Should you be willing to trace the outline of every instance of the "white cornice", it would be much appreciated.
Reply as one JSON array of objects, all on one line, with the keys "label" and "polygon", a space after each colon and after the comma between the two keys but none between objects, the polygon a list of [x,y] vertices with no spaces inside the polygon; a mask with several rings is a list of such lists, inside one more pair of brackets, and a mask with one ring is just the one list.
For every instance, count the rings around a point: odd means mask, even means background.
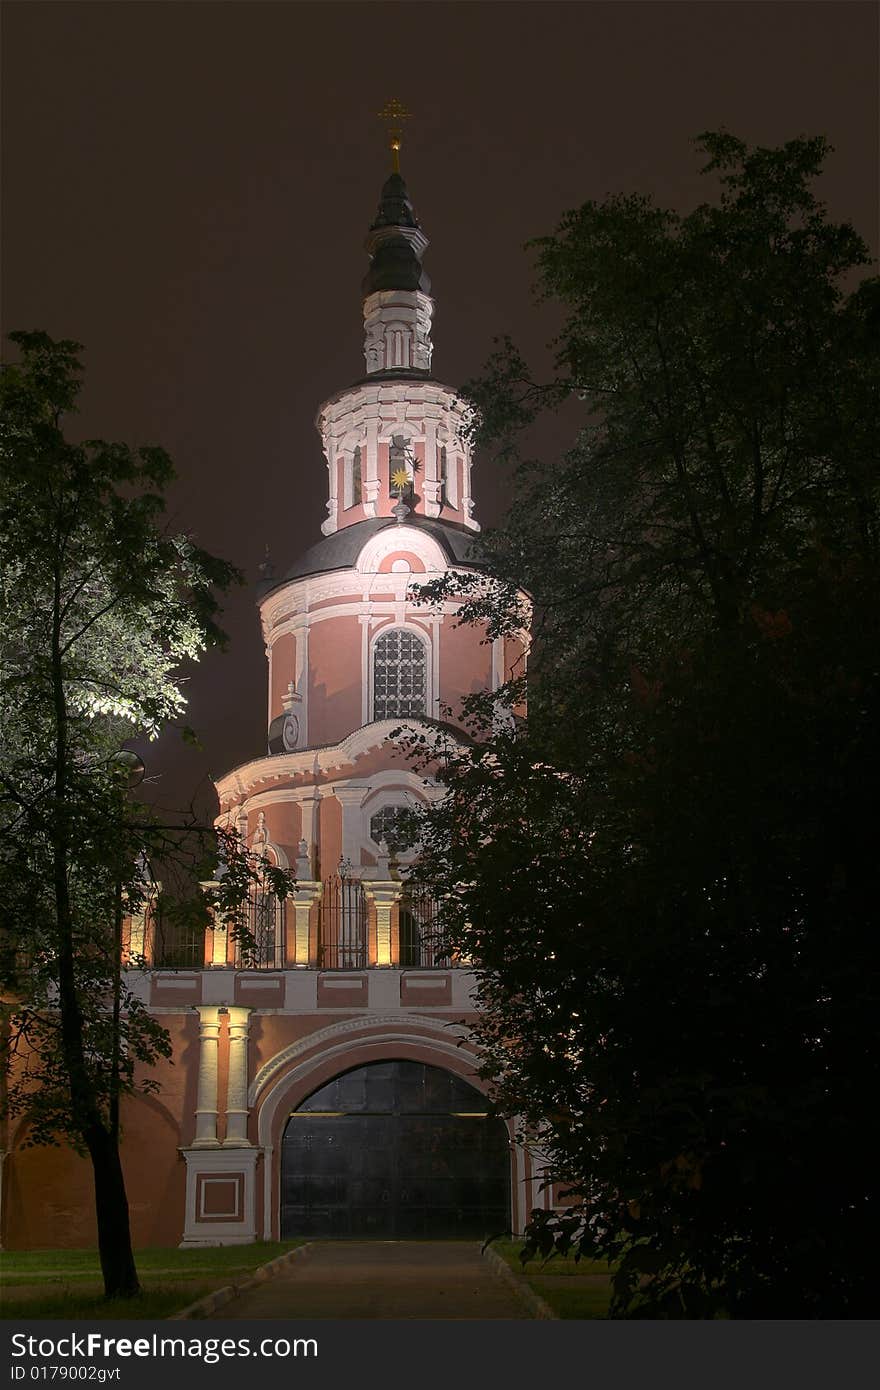
[{"label": "white cornice", "polygon": [[352,766],[360,758],[383,745],[395,746],[389,738],[393,729],[410,728],[435,737],[438,749],[448,740],[457,744],[464,741],[457,738],[453,730],[413,718],[403,718],[375,721],[355,730],[339,743],[315,749],[305,749],[290,753],[268,755],[239,766],[213,782],[221,802],[249,797],[256,787],[266,783],[265,791],[271,790],[270,784],[282,780],[291,780],[299,775],[329,776],[335,771]]},{"label": "white cornice", "polygon": [[467,407],[455,390],[436,381],[398,378],[389,380],[366,380],[346,389],[323,403],[317,413],[315,421],[317,430],[322,434],[327,430],[337,433],[336,427],[344,422],[344,429],[351,428],[352,422],[349,417],[359,413],[364,421],[369,418],[380,418],[392,423],[392,417],[387,414],[387,409],[396,407],[417,408],[436,417],[438,406],[441,413],[447,412],[462,421],[467,413]]}]

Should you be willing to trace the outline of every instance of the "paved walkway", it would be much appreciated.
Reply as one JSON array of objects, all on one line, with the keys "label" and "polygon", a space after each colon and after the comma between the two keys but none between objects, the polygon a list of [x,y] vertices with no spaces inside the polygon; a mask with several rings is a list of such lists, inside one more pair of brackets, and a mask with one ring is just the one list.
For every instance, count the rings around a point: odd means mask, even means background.
[{"label": "paved walkway", "polygon": [[215,1316],[222,1318],[465,1319],[521,1319],[530,1316],[514,1292],[493,1272],[475,1242],[318,1242],[303,1258],[293,1261],[289,1269],[226,1304]]}]

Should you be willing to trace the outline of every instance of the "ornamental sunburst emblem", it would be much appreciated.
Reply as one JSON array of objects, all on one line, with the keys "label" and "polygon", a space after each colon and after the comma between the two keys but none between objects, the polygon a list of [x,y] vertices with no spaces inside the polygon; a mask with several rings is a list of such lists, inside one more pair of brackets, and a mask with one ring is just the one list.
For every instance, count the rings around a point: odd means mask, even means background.
[{"label": "ornamental sunburst emblem", "polygon": [[410,477],[406,469],[401,467],[395,470],[391,475],[391,485],[397,492],[401,493],[409,487],[410,483]]}]

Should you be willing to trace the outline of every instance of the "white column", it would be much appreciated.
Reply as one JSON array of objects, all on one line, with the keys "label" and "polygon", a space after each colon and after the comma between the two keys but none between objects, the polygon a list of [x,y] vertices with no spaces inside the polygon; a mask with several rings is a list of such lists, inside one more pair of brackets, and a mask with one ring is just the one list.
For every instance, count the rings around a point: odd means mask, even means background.
[{"label": "white column", "polygon": [[[293,950],[293,964],[300,969],[310,966],[310,921],[312,904],[321,897],[323,885],[312,878],[312,865],[307,842],[301,839],[298,846],[299,851],[296,863],[296,888],[288,897],[288,902],[293,902],[295,918]],[[290,944],[288,943],[287,955],[289,963],[291,958]]]},{"label": "white column", "polygon": [[359,620],[361,635],[361,709],[362,725],[366,725],[370,718],[370,695],[369,649],[371,616],[371,605],[365,601],[359,614]]},{"label": "white column", "polygon": [[428,692],[428,708],[432,717],[438,720],[441,718],[440,669],[440,650],[441,616],[430,617],[430,628],[431,632],[429,657],[431,662],[431,675],[430,688]]},{"label": "white column", "polygon": [[440,500],[441,482],[439,468],[439,448],[436,435],[437,425],[435,420],[425,419],[425,466],[421,489],[425,500],[425,515],[433,517],[440,515],[441,511]]},{"label": "white column", "polygon": [[301,626],[295,629],[295,687],[301,698],[298,710],[300,725],[300,748],[308,746],[309,673],[308,664],[309,624],[307,616]]},{"label": "white column", "polygon": [[376,504],[380,489],[380,483],[378,471],[378,415],[366,421],[365,467],[363,481],[364,513],[366,517],[374,517],[377,513]]},{"label": "white column", "polygon": [[471,493],[471,462],[469,453],[465,452],[461,457],[461,481],[462,485],[461,508],[465,525],[473,529],[480,530],[479,526],[473,519],[474,502]]},{"label": "white column", "polygon": [[[207,954],[208,962],[211,967],[225,967],[227,963],[227,951],[228,933],[225,925],[211,908],[211,924],[207,928],[209,948]],[[210,899],[217,885],[214,881],[201,881],[200,887]]]},{"label": "white column", "polygon": [[248,1056],[249,1008],[237,1006],[229,1006],[229,1061],[226,1114],[227,1118],[227,1129],[224,1144],[228,1146],[251,1147],[247,1136],[248,1106],[247,1102],[248,1082]]},{"label": "white column", "polygon": [[265,653],[267,661],[268,679],[267,704],[267,731],[273,719],[272,696],[273,674],[273,650],[271,644],[265,645]]},{"label": "white column", "polygon": [[316,791],[311,791],[297,798],[300,804],[302,821],[301,838],[312,848],[320,850],[318,833],[319,825],[319,812],[320,794]]},{"label": "white column", "polygon": [[[293,964],[298,968],[307,968],[310,964],[310,926],[312,905],[322,894],[322,885],[313,881],[298,882],[297,887],[287,900],[294,907],[294,939]],[[291,959],[288,953],[288,964]]]},{"label": "white column", "polygon": [[321,530],[324,535],[329,535],[336,531],[338,526],[337,464],[337,453],[335,441],[325,434],[324,445],[327,460],[329,497],[326,505],[328,514],[327,519],[321,524]]},{"label": "white column", "polygon": [[401,895],[402,887],[400,882],[391,879],[387,847],[383,841],[375,870],[370,870],[375,876],[371,879],[362,880],[363,886],[367,899],[375,905],[376,915],[376,966],[384,969],[392,965],[392,942],[391,919],[392,908]]},{"label": "white column", "polygon": [[377,929],[376,934],[376,967],[387,968],[393,964],[392,953],[391,911],[394,904],[399,898],[401,890],[400,884],[391,882],[365,881],[363,885],[367,898],[375,904]]},{"label": "white column", "polygon": [[263,1181],[264,1185],[263,1214],[263,1239],[270,1242],[273,1238],[272,1164],[273,1152],[273,1146],[269,1144],[263,1148]]},{"label": "white column", "polygon": [[200,1030],[199,1043],[199,1064],[196,1115],[196,1129],[193,1147],[218,1147],[217,1127],[218,1115],[218,1059],[220,1023],[218,1006],[198,1006]]},{"label": "white column", "polygon": [[367,783],[349,783],[333,786],[334,794],[342,807],[342,857],[349,860],[357,873],[361,855],[361,841],[363,830],[361,807],[369,788]]}]

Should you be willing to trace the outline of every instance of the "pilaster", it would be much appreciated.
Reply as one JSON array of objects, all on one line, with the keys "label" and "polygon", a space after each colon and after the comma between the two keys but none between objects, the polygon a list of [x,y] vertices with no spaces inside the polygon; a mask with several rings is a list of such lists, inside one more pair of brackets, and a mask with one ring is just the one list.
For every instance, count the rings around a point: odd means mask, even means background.
[{"label": "pilaster", "polygon": [[320,793],[315,789],[311,789],[296,798],[299,803],[301,811],[301,832],[302,838],[309,846],[316,847],[318,843],[319,813]]},{"label": "pilaster", "polygon": [[[287,900],[293,904],[295,917],[292,958],[289,962],[298,968],[307,968],[311,964],[310,941],[310,927],[312,906],[322,896],[323,884],[312,877],[313,870],[307,842],[302,839],[299,844],[299,852],[296,862],[296,887]],[[288,953],[292,944],[288,940]]]},{"label": "pilaster", "polygon": [[389,968],[394,964],[391,917],[393,907],[401,896],[402,884],[391,877],[387,847],[383,841],[373,878],[361,880],[367,900],[375,905],[376,917],[376,968]]},{"label": "pilaster", "polygon": [[218,1064],[220,1021],[220,1009],[215,1006],[196,1006],[199,1014],[199,1061],[196,1114],[196,1128],[193,1148],[218,1147]]},{"label": "pilaster", "polygon": [[229,1018],[229,1056],[226,1113],[226,1136],[223,1142],[224,1147],[249,1147],[247,1128],[249,1111],[247,1103],[248,1081],[248,1042],[250,1009],[238,1006],[230,1006],[228,1010]]},{"label": "pilaster", "polygon": [[365,783],[349,782],[344,784],[334,785],[333,792],[342,807],[342,858],[348,860],[356,868],[360,864],[361,846],[363,831],[361,808],[370,787]]},{"label": "pilaster", "polygon": [[434,419],[425,418],[425,465],[424,476],[420,483],[424,501],[425,514],[430,517],[438,517],[441,513],[440,495],[442,483],[439,474],[437,436],[437,424]]}]

